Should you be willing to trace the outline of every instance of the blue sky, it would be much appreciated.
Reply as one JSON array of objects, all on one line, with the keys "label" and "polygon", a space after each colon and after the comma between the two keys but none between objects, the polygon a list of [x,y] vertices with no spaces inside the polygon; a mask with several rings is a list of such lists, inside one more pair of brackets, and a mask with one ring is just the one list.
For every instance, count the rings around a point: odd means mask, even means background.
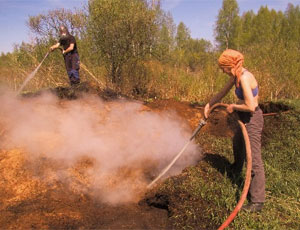
[{"label": "blue sky", "polygon": [[[65,8],[70,9],[82,7],[88,0],[0,0],[0,52],[9,52],[13,50],[13,44],[19,44],[23,41],[28,42],[33,41],[26,23],[28,16],[33,16],[42,13],[46,13],[48,10],[60,8]],[[161,0],[163,9],[170,12],[173,15],[174,21],[177,24],[182,21],[190,30],[193,38],[203,38],[213,42],[213,31],[215,22],[219,11],[222,6],[223,0]],[[300,0],[237,0],[240,10],[240,14],[246,11],[252,10],[255,12],[262,6],[267,6],[271,9],[284,11],[289,3],[296,5],[300,5]]]}]

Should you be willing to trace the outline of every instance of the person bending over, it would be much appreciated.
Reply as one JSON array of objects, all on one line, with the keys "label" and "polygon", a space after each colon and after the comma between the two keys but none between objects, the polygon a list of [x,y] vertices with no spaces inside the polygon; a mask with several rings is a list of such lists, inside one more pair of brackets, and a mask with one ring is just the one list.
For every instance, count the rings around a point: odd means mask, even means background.
[{"label": "person bending over", "polygon": [[[251,181],[249,191],[248,193],[249,203],[243,206],[241,210],[247,210],[251,212],[256,212],[261,211],[265,202],[265,178],[264,167],[261,155],[261,135],[264,123],[262,111],[259,106],[259,92],[258,83],[253,74],[243,67],[244,57],[240,52],[230,49],[226,49],[220,56],[218,60],[219,67],[229,76],[229,80],[222,90],[211,99],[209,103],[207,103],[204,109],[204,115],[207,119],[209,108],[222,99],[235,84],[235,93],[238,100],[236,104],[230,104],[227,108],[227,112],[231,113],[236,111],[240,119],[245,125],[250,141],[252,157]],[[243,165],[246,158],[244,141],[241,129],[239,128],[235,133],[233,139],[234,164],[231,167],[235,174],[240,174],[242,170]]]}]

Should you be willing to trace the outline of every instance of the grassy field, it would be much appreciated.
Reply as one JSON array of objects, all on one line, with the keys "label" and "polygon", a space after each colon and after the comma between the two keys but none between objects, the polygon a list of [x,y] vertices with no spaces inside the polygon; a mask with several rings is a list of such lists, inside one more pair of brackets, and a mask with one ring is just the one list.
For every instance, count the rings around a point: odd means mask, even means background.
[{"label": "grassy field", "polygon": [[[263,134],[263,140],[262,153],[265,166],[266,180],[266,188],[267,200],[264,208],[261,213],[252,213],[240,212],[230,225],[228,229],[268,229],[272,230],[287,229],[300,229],[300,155],[300,128],[299,124],[300,120],[300,101],[285,101],[276,103],[281,106],[282,103],[290,108],[289,112],[280,114],[273,116],[266,116]],[[180,229],[215,229],[220,226],[234,208],[238,200],[240,193],[243,179],[232,181],[226,172],[226,168],[233,161],[231,143],[231,137],[217,136],[203,133],[198,136],[198,141],[207,148],[206,153],[205,160],[195,166],[187,168],[183,173],[178,176],[166,180],[162,187],[159,188],[158,194],[168,197],[169,209],[174,225]]]}]

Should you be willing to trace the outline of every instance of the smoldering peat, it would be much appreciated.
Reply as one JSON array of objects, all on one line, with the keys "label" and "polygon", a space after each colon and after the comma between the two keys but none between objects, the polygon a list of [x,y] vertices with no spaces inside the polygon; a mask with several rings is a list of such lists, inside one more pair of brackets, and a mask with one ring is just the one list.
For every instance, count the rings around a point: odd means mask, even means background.
[{"label": "smoldering peat", "polygon": [[[147,185],[172,159],[181,149],[189,139],[192,131],[184,121],[177,116],[175,112],[154,112],[139,102],[134,102],[121,99],[109,102],[102,101],[99,97],[92,95],[86,95],[76,100],[60,100],[54,94],[44,93],[35,97],[26,98],[18,97],[13,93],[2,89],[0,95],[1,108],[0,113],[0,126],[4,133],[0,141],[1,149],[21,149],[30,165],[34,166],[37,158],[43,157],[64,166],[58,168],[53,166],[51,173],[59,175],[56,179],[67,181],[72,180],[72,170],[88,159],[91,163],[79,170],[85,178],[77,189],[90,193],[102,200],[113,204],[136,201],[146,190]],[[192,164],[201,157],[201,149],[193,142],[167,175],[179,173],[185,167]],[[37,177],[43,177],[36,172]]]}]

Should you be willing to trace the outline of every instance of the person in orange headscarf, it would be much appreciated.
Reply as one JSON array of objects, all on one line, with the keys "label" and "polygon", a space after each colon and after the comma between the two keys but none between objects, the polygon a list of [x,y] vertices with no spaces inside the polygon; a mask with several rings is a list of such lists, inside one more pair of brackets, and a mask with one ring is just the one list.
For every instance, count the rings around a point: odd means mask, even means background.
[{"label": "person in orange headscarf", "polygon": [[[230,77],[229,80],[222,90],[211,99],[209,103],[207,103],[204,109],[204,115],[207,119],[210,107],[221,100],[230,90],[235,84],[235,93],[238,99],[237,103],[228,105],[227,110],[228,113],[237,112],[241,121],[245,124],[249,136],[252,156],[252,168],[251,172],[252,178],[248,194],[249,202],[247,205],[243,206],[242,210],[247,210],[251,212],[257,212],[262,210],[265,200],[265,178],[264,167],[261,155],[261,135],[264,123],[262,111],[259,107],[258,96],[259,91],[258,87],[258,83],[253,74],[243,67],[244,61],[244,57],[240,52],[230,49],[226,49],[220,56],[218,60],[219,67]],[[240,175],[245,159],[245,150],[243,136],[241,130],[238,129],[233,138],[234,163],[230,166],[232,171],[235,175]]]}]

